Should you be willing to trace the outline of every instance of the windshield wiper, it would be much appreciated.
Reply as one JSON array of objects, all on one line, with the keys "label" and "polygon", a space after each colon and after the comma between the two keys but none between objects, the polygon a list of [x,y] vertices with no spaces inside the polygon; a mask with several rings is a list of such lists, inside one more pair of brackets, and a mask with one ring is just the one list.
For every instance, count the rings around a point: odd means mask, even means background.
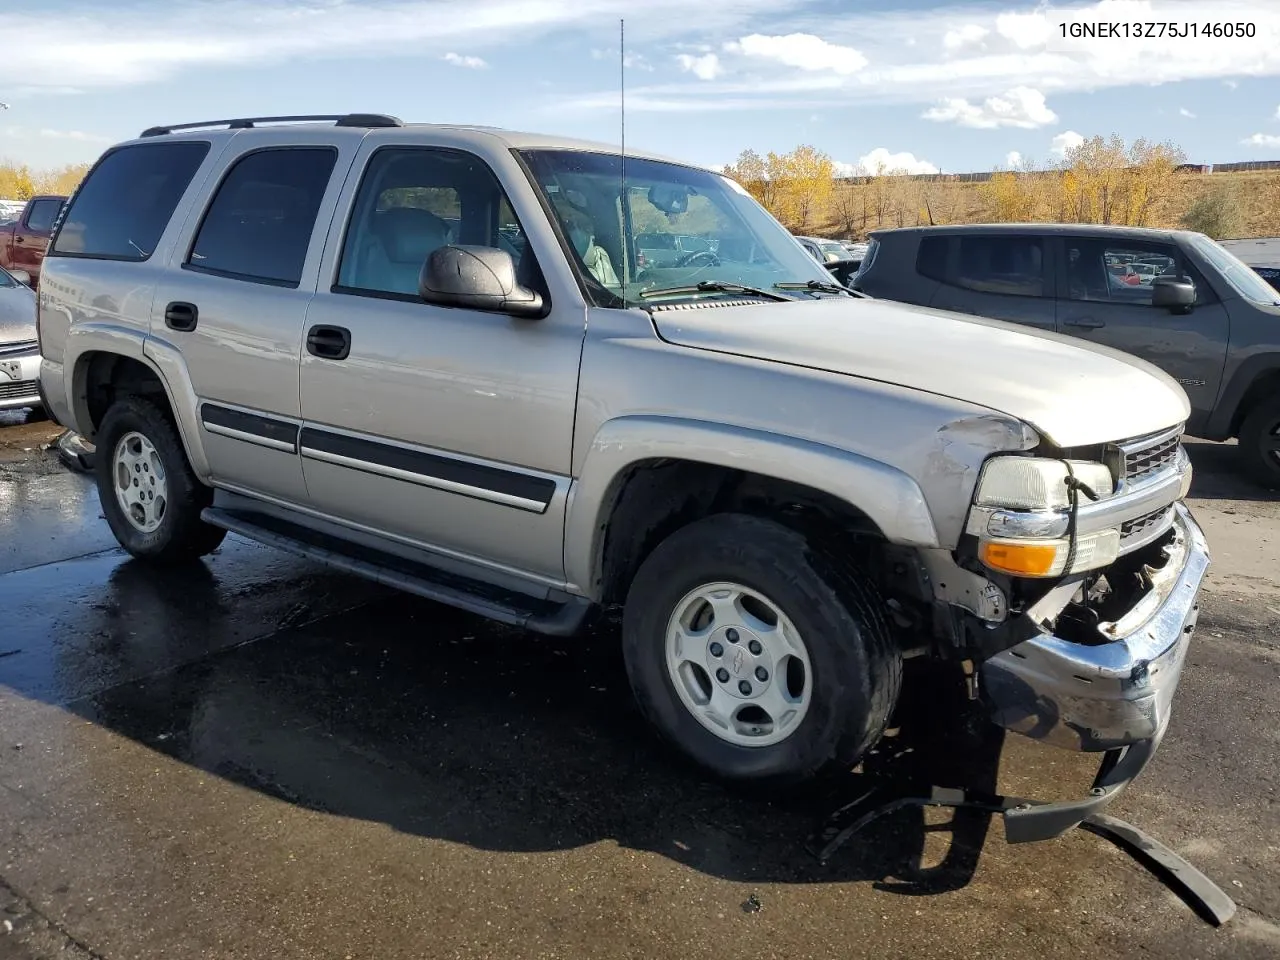
[{"label": "windshield wiper", "polygon": [[774,288],[781,290],[809,290],[836,294],[853,292],[848,288],[834,282],[814,280],[806,281],[787,281],[775,283]]},{"label": "windshield wiper", "polygon": [[642,291],[638,294],[641,298],[648,298],[669,295],[673,296],[703,293],[729,293],[753,295],[778,302],[793,302],[794,298],[785,296],[774,292],[730,282],[722,281],[703,281],[693,285],[653,289]]}]

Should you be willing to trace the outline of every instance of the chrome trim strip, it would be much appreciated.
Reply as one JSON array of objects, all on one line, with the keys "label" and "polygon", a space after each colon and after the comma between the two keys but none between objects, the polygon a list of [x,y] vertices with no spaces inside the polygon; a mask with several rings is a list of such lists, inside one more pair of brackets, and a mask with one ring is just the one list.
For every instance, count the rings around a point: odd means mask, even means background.
[{"label": "chrome trim strip", "polygon": [[538,514],[544,513],[549,504],[490,490],[340,455],[304,446],[299,449],[303,457],[321,461],[449,492],[492,502]]},{"label": "chrome trim strip", "polygon": [[205,421],[201,424],[207,432],[292,454],[297,452],[294,444],[216,424]]}]

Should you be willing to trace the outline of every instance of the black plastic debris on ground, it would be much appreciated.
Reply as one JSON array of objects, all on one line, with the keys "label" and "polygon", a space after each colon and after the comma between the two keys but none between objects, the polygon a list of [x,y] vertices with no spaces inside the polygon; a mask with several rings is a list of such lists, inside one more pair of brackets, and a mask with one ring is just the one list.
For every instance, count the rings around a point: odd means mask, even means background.
[{"label": "black plastic debris on ground", "polygon": [[762,907],[762,903],[756,894],[752,893],[741,905],[741,908],[744,913],[755,913],[761,911]]},{"label": "black plastic debris on ground", "polygon": [[83,439],[80,435],[68,430],[55,439],[52,445],[62,463],[70,469],[77,472],[91,472],[93,468],[94,446]]}]

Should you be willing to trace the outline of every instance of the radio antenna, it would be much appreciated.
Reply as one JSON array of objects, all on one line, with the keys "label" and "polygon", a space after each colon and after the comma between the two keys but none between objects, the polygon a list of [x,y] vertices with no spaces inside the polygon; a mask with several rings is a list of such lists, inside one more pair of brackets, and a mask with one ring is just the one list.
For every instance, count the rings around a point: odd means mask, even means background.
[{"label": "radio antenna", "polygon": [[[619,48],[620,62],[619,66],[620,90],[620,204],[624,223],[630,225],[630,211],[627,185],[626,152],[625,73],[626,69],[625,54],[625,18],[620,18]],[[624,247],[623,267],[625,275],[630,272],[630,262],[626,254],[626,238],[625,231],[622,239]]]}]

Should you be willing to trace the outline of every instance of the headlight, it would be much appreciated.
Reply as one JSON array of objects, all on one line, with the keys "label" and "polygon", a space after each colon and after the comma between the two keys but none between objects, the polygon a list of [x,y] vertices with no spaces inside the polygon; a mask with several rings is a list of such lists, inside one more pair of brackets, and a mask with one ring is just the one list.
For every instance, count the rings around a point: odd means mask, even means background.
[{"label": "headlight", "polygon": [[[1049,510],[1064,509],[1069,506],[1068,471],[1065,461],[1022,457],[997,457],[987,461],[978,483],[975,501],[978,506],[992,506],[1026,510]],[[1088,461],[1070,461],[1072,470],[1078,480],[1091,488],[1100,498],[1110,496],[1114,491],[1114,482],[1110,470],[1105,464]]]},{"label": "headlight", "polygon": [[[1070,569],[1066,567],[1072,544],[1067,534],[1070,519],[1068,477],[1073,475],[1101,499],[1114,494],[1114,479],[1106,464],[1088,461],[1070,461],[1071,471],[1062,460],[1006,456],[990,459],[982,471],[974,498],[976,508],[968,530],[979,537],[979,559],[991,569],[1019,577],[1050,578],[1107,566],[1119,556],[1120,529],[1112,528],[1077,537]],[[1081,503],[1089,499],[1081,493]]]}]

